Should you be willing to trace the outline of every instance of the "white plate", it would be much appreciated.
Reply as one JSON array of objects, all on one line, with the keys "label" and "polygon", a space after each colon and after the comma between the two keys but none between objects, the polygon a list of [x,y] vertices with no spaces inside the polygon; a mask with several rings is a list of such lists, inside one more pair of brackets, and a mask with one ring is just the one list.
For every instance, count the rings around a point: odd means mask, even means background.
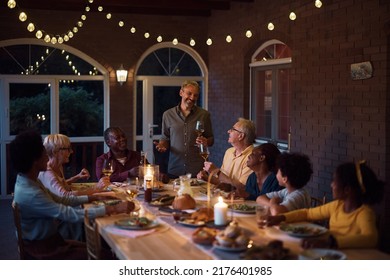
[{"label": "white plate", "polygon": [[244,251],[248,249],[247,246],[233,247],[228,247],[220,245],[217,241],[214,241],[213,244],[213,248],[225,251],[234,252],[240,252]]},{"label": "white plate", "polygon": [[326,228],[315,224],[303,223],[293,223],[289,224],[285,223],[287,224],[281,224],[280,226],[280,230],[286,233],[291,236],[298,237],[312,237],[321,235],[327,232],[329,230]]},{"label": "white plate", "polygon": [[194,220],[189,219],[186,219],[178,221],[179,224],[190,227],[201,227],[206,225],[206,223],[204,221],[192,222]]},{"label": "white plate", "polygon": [[301,260],[343,260],[347,259],[345,254],[342,252],[337,250],[325,249],[321,249],[317,248],[319,249],[309,249],[305,250],[300,253],[299,258]]},{"label": "white plate", "polygon": [[115,225],[123,229],[136,230],[145,230],[157,227],[160,224],[155,220],[149,220],[149,223],[143,226],[137,225],[133,223],[135,219],[140,219],[136,217],[132,218],[122,219],[121,220],[115,221]]},{"label": "white plate", "polygon": [[246,214],[255,214],[256,210],[255,205],[251,205],[243,203],[242,204],[240,203],[235,203],[235,205],[244,205],[249,207],[253,207],[253,209],[244,210],[236,209],[232,209],[229,205],[229,208],[232,212]]}]

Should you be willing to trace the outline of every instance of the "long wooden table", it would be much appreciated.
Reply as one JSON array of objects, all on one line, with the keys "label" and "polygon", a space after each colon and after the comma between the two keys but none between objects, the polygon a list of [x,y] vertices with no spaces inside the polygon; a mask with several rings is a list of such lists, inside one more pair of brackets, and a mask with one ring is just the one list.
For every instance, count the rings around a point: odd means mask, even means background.
[{"label": "long wooden table", "polygon": [[[199,245],[194,243],[191,238],[192,232],[196,229],[177,224],[175,224],[171,215],[159,211],[157,207],[153,207],[141,201],[142,210],[147,217],[156,219],[161,224],[154,229],[149,231],[148,234],[136,237],[130,237],[120,234],[113,233],[112,228],[115,221],[125,218],[130,216],[125,214],[101,217],[96,219],[98,229],[100,234],[116,254],[119,259],[152,260],[200,260],[223,259],[240,259],[240,253],[222,251],[209,246]],[[302,250],[300,246],[301,239],[289,236],[275,227],[260,229],[256,226],[255,215],[234,214],[233,218],[249,235],[254,245],[266,245],[269,241],[277,239],[283,241],[284,247],[288,248],[294,254],[299,254]],[[347,259],[351,259],[366,260],[364,259],[386,260],[390,259],[390,255],[384,253],[374,249],[349,249],[342,251],[347,255]],[[204,206],[205,201],[198,201],[200,206]]]}]

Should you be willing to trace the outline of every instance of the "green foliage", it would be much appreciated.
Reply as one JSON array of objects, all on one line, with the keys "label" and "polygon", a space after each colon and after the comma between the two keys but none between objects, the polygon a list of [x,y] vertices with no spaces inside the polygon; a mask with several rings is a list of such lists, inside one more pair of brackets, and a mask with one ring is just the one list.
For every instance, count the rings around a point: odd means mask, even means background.
[{"label": "green foliage", "polygon": [[[103,106],[92,93],[87,92],[84,88],[80,87],[73,89],[69,87],[62,87],[60,90],[60,106],[59,110],[60,122],[60,133],[64,134],[70,137],[95,136],[101,136],[103,133],[103,125],[104,111]],[[24,130],[29,129],[37,129],[43,134],[50,134],[50,98],[49,94],[41,93],[30,97],[24,97],[10,100],[10,124],[11,134],[15,135]],[[45,120],[38,120],[37,115],[45,115]]]}]

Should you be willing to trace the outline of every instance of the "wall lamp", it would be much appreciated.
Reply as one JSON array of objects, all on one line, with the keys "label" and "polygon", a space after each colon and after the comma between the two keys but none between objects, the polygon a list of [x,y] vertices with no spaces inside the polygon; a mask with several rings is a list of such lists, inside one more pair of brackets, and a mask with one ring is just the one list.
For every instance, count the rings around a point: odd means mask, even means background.
[{"label": "wall lamp", "polygon": [[127,81],[128,71],[124,69],[123,64],[121,64],[120,68],[116,70],[116,74],[117,82],[119,82],[121,85]]}]

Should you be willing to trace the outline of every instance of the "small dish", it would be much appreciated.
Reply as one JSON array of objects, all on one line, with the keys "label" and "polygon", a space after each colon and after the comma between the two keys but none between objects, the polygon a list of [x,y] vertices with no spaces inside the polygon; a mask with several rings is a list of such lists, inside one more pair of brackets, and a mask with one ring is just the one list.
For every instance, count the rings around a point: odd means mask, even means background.
[{"label": "small dish", "polygon": [[206,225],[207,224],[203,221],[198,221],[191,219],[181,219],[183,220],[179,220],[178,223],[185,226],[192,227],[201,227]]},{"label": "small dish", "polygon": [[295,223],[289,224],[285,223],[280,225],[280,230],[286,233],[291,236],[296,237],[311,237],[318,236],[324,234],[328,231],[328,229],[319,225],[307,223]]},{"label": "small dish", "polygon": [[235,203],[237,204],[229,205],[229,208],[232,212],[244,214],[254,214],[256,213],[256,209],[255,205],[251,205],[243,203]]},{"label": "small dish", "polygon": [[136,230],[144,230],[154,228],[158,226],[159,225],[158,221],[154,220],[150,220],[144,217],[132,217],[130,218],[123,219],[116,221],[115,220],[115,225],[123,229]]},{"label": "small dish", "polygon": [[302,251],[298,258],[301,260],[345,260],[347,259],[346,255],[342,252],[337,250],[327,249],[323,249],[317,248],[319,249],[309,249]]},{"label": "small dish", "polygon": [[223,246],[216,241],[214,241],[213,244],[213,248],[220,250],[231,252],[240,252],[244,251],[248,249],[248,245],[244,246],[230,246],[232,247]]}]

